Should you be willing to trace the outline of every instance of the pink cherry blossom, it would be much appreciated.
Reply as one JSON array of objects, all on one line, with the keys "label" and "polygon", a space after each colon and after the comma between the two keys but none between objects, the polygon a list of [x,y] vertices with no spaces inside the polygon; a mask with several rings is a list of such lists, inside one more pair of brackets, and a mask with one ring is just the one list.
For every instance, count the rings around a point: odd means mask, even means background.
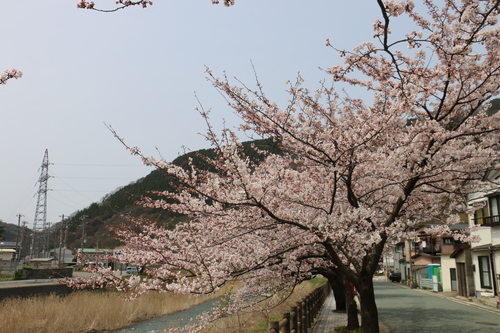
[{"label": "pink cherry blossom", "polygon": [[5,70],[0,76],[0,84],[6,84],[7,81],[13,78],[17,79],[22,77],[22,72],[16,69]]}]

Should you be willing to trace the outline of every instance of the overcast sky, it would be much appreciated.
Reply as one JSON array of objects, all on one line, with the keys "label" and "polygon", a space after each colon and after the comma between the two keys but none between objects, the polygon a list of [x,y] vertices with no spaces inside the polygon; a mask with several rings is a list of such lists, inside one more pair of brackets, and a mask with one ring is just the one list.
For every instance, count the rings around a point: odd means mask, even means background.
[{"label": "overcast sky", "polygon": [[[131,146],[139,146],[148,155],[156,155],[155,146],[169,162],[183,152],[183,146],[196,150],[210,147],[198,133],[206,131],[204,122],[195,110],[198,105],[194,92],[206,108],[212,108],[212,121],[218,129],[224,118],[230,128],[237,126],[238,120],[215,89],[206,80],[205,65],[220,75],[224,71],[250,85],[254,84],[251,59],[269,97],[280,102],[286,101],[285,81],[294,79],[299,71],[306,80],[306,86],[316,88],[320,80],[329,77],[317,67],[325,68],[341,63],[334,51],[324,46],[326,37],[337,47],[350,49],[373,35],[371,24],[379,15],[375,0],[344,1],[330,0],[237,0],[235,6],[212,5],[210,0],[156,0],[151,8],[130,8],[113,13],[103,13],[76,8],[76,0],[5,0],[0,2],[2,16],[0,70],[15,68],[23,71],[24,76],[0,87],[0,220],[17,224],[17,213],[31,227],[34,219],[40,167],[46,148],[51,162],[49,169],[47,222],[58,222],[62,214],[68,215],[97,201],[110,192],[148,174],[151,170],[127,152],[103,124],[110,124]],[[99,7],[111,8],[115,1],[95,0]]]}]

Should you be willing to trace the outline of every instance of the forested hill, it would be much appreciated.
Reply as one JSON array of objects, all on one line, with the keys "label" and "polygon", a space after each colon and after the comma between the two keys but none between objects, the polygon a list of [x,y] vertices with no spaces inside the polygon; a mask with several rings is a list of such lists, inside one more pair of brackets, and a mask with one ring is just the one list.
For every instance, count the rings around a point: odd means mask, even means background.
[{"label": "forested hill", "polygon": [[[97,202],[84,209],[78,211],[66,220],[68,229],[66,245],[71,248],[77,248],[82,245],[83,223],[85,223],[86,242],[84,247],[95,248],[113,248],[120,245],[109,228],[124,222],[120,215],[126,213],[137,217],[141,216],[157,222],[174,224],[185,217],[159,209],[152,209],[139,206],[135,203],[144,195],[148,195],[149,191],[162,190],[171,190],[172,179],[159,170],[154,170],[148,175],[104,197],[101,202]],[[211,157],[216,155],[213,149],[206,149],[188,153],[175,159],[172,163],[179,166],[186,166],[189,158],[193,159],[194,165],[202,169],[209,167],[200,155]],[[278,153],[277,145],[270,140],[257,140],[243,143],[244,151],[252,160],[258,160],[263,157],[258,155],[250,148],[252,144],[260,149]],[[61,224],[54,226],[54,232],[60,231]]]}]

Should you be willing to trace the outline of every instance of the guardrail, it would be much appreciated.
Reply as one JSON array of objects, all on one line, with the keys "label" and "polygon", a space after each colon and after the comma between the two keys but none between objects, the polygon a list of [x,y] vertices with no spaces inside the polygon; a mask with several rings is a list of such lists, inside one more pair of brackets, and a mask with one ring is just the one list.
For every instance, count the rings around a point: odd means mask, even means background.
[{"label": "guardrail", "polygon": [[307,333],[309,328],[311,328],[327,297],[331,290],[328,282],[324,284],[324,285],[315,290],[309,295],[304,298],[301,302],[297,302],[297,305],[291,308],[290,312],[284,313],[282,321],[269,321],[268,326],[268,333]]}]

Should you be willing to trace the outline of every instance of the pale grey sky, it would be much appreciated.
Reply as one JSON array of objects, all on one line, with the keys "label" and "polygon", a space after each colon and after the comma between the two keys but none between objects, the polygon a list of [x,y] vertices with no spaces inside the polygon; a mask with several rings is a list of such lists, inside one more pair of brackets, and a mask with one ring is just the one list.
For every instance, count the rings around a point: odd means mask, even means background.
[{"label": "pale grey sky", "polygon": [[[334,51],[324,46],[326,37],[337,47],[350,49],[373,35],[371,24],[379,15],[375,0],[342,1],[338,0],[238,0],[235,7],[212,5],[210,0],[156,0],[151,8],[130,8],[114,13],[102,13],[76,8],[77,0],[2,0],[0,4],[2,19],[0,34],[1,43],[0,70],[15,68],[23,71],[24,76],[0,87],[0,156],[1,162],[0,185],[0,220],[17,224],[17,214],[21,213],[31,228],[34,219],[38,176],[45,149],[49,149],[50,168],[47,222],[57,222],[62,214],[68,215],[101,199],[104,195],[149,173],[136,157],[130,156],[103,124],[108,122],[131,146],[139,146],[149,155],[156,155],[155,146],[169,162],[183,152],[183,145],[193,150],[210,147],[198,133],[205,132],[205,124],[196,111],[195,91],[205,108],[212,108],[212,121],[218,129],[224,118],[230,128],[237,126],[238,121],[219,94],[205,79],[205,64],[216,74],[228,73],[253,86],[252,60],[269,98],[286,102],[285,81],[294,79],[299,71],[306,80],[306,87],[315,88],[320,80],[329,77],[317,67],[327,68],[340,62]],[[95,0],[100,7],[111,8],[115,1]]]}]

